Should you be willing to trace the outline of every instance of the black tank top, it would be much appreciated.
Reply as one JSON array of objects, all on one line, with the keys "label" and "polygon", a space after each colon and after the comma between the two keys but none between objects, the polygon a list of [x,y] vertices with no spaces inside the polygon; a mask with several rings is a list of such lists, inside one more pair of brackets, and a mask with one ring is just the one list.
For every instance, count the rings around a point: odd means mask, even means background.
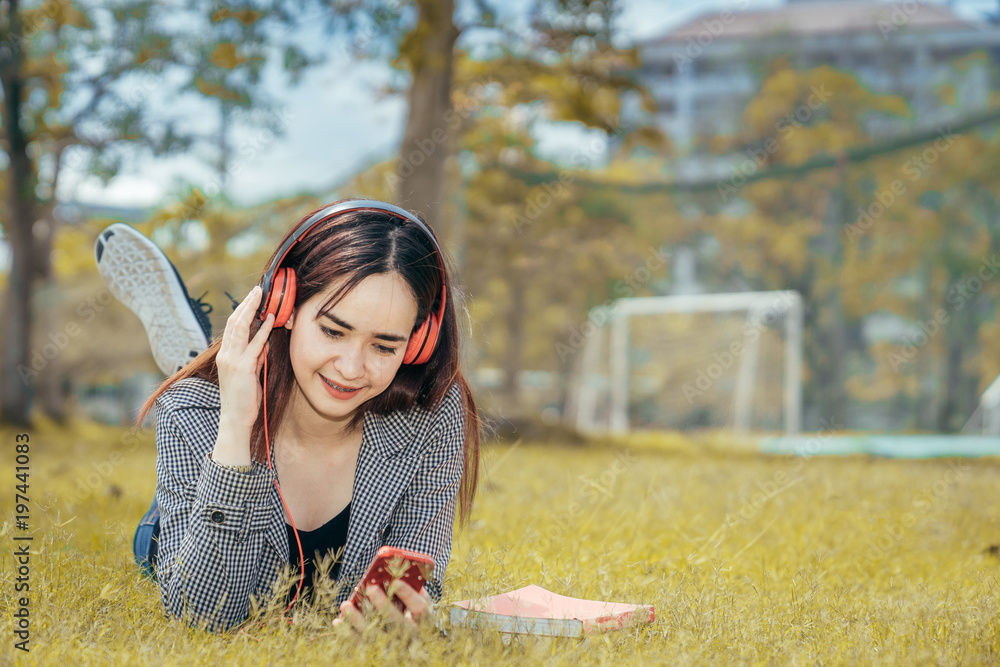
[{"label": "black tank top", "polygon": [[[303,584],[301,598],[306,599],[310,598],[311,587],[316,569],[316,562],[330,553],[334,556],[346,544],[351,504],[350,502],[339,514],[322,526],[312,531],[298,531],[305,560],[305,579]],[[289,542],[290,561],[296,571],[300,566],[298,545],[292,527],[286,523],[286,531]],[[340,570],[340,560],[334,563],[329,575],[332,581],[336,581]],[[289,594],[293,596],[298,585],[297,581]]]}]

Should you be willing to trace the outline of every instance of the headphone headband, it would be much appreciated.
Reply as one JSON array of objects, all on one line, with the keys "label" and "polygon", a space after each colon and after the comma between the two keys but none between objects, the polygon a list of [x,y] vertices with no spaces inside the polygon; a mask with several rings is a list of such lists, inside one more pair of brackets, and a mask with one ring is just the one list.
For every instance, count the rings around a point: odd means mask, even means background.
[{"label": "headphone headband", "polygon": [[285,324],[293,311],[296,293],[296,278],[294,268],[281,266],[293,246],[320,223],[334,216],[354,211],[378,211],[412,223],[419,227],[432,242],[438,257],[442,281],[440,304],[437,312],[430,312],[425,320],[410,336],[403,359],[403,364],[422,364],[428,361],[436,346],[444,316],[447,297],[446,272],[443,253],[439,244],[428,226],[412,214],[399,207],[379,201],[358,199],[330,205],[316,212],[300,223],[274,256],[261,281],[262,297],[256,316],[263,321],[269,312],[275,315],[274,326],[279,327]]},{"label": "headphone headband", "polygon": [[268,267],[261,282],[262,292],[265,296],[270,293],[275,272],[282,264],[285,258],[295,244],[302,238],[314,227],[332,216],[358,210],[367,210],[383,212],[413,223],[423,230],[426,235],[432,242],[437,252],[442,272],[442,281],[445,282],[445,269],[442,251],[435,237],[428,227],[413,214],[397,206],[376,200],[356,199],[330,205],[316,212],[298,226],[296,230],[282,245],[275,256],[275,260]]}]

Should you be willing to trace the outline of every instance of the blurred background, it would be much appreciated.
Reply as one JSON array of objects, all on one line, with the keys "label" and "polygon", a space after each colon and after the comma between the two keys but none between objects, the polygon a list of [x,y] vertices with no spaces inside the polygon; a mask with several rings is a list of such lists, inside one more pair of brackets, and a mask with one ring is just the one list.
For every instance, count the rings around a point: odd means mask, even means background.
[{"label": "blurred background", "polygon": [[92,245],[111,222],[130,223],[157,242],[181,272],[191,295],[212,304],[212,329],[220,334],[232,305],[256,283],[275,244],[303,213],[345,196],[390,200],[424,215],[444,242],[466,312],[465,369],[493,423],[598,430],[719,428],[762,432],[842,430],[1000,434],[1000,321],[1000,196],[1000,2],[966,2],[547,0],[321,0],[42,2],[0,4],[0,82],[3,90],[0,272],[3,422],[84,417],[111,424],[128,423],[161,376],[139,320],[111,296],[96,271]]}]

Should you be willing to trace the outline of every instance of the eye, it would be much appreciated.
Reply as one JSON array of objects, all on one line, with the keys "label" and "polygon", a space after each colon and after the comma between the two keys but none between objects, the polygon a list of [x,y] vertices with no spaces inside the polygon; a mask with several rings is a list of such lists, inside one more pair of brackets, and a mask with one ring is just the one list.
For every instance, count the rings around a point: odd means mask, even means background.
[{"label": "eye", "polygon": [[343,333],[339,331],[330,329],[324,326],[320,325],[320,328],[324,334],[332,338],[337,338],[342,337]]},{"label": "eye", "polygon": [[[338,339],[343,337],[343,332],[320,325],[321,331],[327,336],[331,338]],[[391,356],[395,354],[397,349],[396,348],[379,345],[375,345],[376,350],[381,354],[387,356]]]}]

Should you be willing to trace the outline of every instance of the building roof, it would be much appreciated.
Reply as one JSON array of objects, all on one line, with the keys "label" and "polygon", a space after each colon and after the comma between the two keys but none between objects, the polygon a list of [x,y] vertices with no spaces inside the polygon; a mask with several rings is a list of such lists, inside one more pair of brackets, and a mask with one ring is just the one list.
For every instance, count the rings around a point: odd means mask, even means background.
[{"label": "building roof", "polygon": [[[707,35],[724,39],[742,39],[763,38],[776,32],[804,36],[826,34],[884,31],[888,26],[911,30],[984,30],[987,26],[960,18],[948,7],[911,0],[907,2],[888,3],[851,1],[795,2],[776,9],[728,12],[724,9],[705,13],[660,37],[647,41],[648,46],[665,45]],[[718,35],[720,21],[723,31]]]}]

